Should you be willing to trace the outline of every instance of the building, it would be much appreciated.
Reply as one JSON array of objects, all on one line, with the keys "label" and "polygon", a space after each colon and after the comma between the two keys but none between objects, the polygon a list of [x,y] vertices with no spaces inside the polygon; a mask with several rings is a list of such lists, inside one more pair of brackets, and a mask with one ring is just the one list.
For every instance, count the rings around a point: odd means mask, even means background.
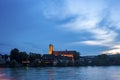
[{"label": "building", "polygon": [[0,65],[2,65],[6,63],[5,58],[4,60],[3,55],[0,54]]},{"label": "building", "polygon": [[74,62],[74,56],[72,52],[74,51],[53,51],[53,53],[52,54],[56,56],[60,56],[67,57]]},{"label": "building", "polygon": [[54,51],[54,47],[51,43],[49,46],[49,53],[50,55],[59,56],[68,57],[69,59],[70,60],[74,63],[75,60],[79,59],[79,52],[75,51],[67,51],[69,50],[61,51]]},{"label": "building", "polygon": [[53,63],[55,59],[55,56],[51,54],[44,54],[42,57],[42,61],[44,61],[46,63]]},{"label": "building", "polygon": [[49,45],[48,54],[44,54],[42,57],[41,62],[42,65],[47,66],[69,66],[74,64],[75,62],[75,61],[79,60],[80,57],[79,52],[78,52],[74,50],[72,51],[73,50],[69,51],[68,50],[60,51],[56,51],[54,50],[54,46],[51,44]]},{"label": "building", "polygon": [[54,47],[51,43],[49,46],[49,52],[47,53],[52,54],[54,50]]}]

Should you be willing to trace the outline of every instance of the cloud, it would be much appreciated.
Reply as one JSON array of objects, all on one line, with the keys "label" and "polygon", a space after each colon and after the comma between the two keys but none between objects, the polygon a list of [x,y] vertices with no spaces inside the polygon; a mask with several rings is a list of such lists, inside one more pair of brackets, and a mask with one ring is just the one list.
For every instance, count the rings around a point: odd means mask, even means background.
[{"label": "cloud", "polygon": [[[69,17],[70,16],[78,16],[71,21],[63,24],[62,23],[60,27],[69,31],[76,32],[77,32],[79,35],[81,31],[92,34],[91,36],[87,36],[86,35],[87,39],[83,41],[79,40],[74,42],[71,42],[72,44],[77,45],[83,44],[87,45],[98,46],[106,46],[111,48],[112,50],[109,52],[118,51],[118,48],[113,50],[113,46],[115,46],[119,44],[117,41],[119,34],[118,30],[120,29],[120,18],[119,14],[120,14],[119,4],[113,5],[111,1],[113,0],[108,1],[108,0],[104,1],[106,0],[64,0],[63,2],[62,0],[62,5],[60,6],[55,5],[55,2],[51,7],[47,8],[50,10],[44,15],[47,16],[49,15],[49,18],[59,19],[59,18],[64,20],[64,19]],[[113,2],[116,3],[118,2]]]},{"label": "cloud", "polygon": [[0,43],[0,46],[10,47],[13,46],[12,44],[8,43]]},{"label": "cloud", "polygon": [[103,51],[102,54],[120,54],[120,45],[116,45],[114,46],[109,50]]},{"label": "cloud", "polygon": [[36,44],[32,42],[24,42],[25,45],[30,46],[33,48],[38,49],[39,49],[39,46]]},{"label": "cloud", "polygon": [[119,13],[120,15],[120,11],[119,4],[120,6],[119,2],[115,2],[117,3],[114,5],[112,3],[110,11],[109,10],[110,14],[109,18],[110,16],[109,21],[111,22],[110,25],[115,28],[118,29],[120,29],[120,18]]},{"label": "cloud", "polygon": [[78,42],[74,42],[74,44],[81,44],[94,45],[102,45],[104,44],[100,41],[94,40],[86,40],[88,41],[84,41],[80,42],[82,41]]},{"label": "cloud", "polygon": [[[75,32],[80,32],[84,30],[85,31],[92,34],[91,38],[92,38],[94,39],[90,40],[89,39],[85,41],[77,41],[73,43],[80,45],[78,44],[81,44],[92,45],[109,46],[113,45],[117,36],[118,36],[118,34],[115,30],[108,28],[111,27],[107,24],[111,21],[107,20],[108,19],[110,18],[107,16],[109,11],[108,11],[109,9],[107,5],[103,0],[99,1],[91,0],[93,1],[85,0],[86,1],[76,0],[74,1],[70,0],[72,1],[67,1],[67,8],[68,12],[72,15],[77,15],[78,17],[73,21],[69,23],[63,24],[62,27]],[[106,22],[104,23],[101,21],[106,20]],[[89,38],[88,35],[87,37]]]},{"label": "cloud", "polygon": [[[50,1],[46,0],[44,1],[43,2],[42,7],[43,5],[42,9],[43,7],[43,12],[44,16],[48,19],[56,19],[57,21],[57,19],[61,20],[67,18],[65,17],[69,16],[69,14],[65,8],[66,7],[65,0],[62,0],[58,2],[58,0],[48,0]],[[63,13],[63,11],[64,11],[64,12]]]}]

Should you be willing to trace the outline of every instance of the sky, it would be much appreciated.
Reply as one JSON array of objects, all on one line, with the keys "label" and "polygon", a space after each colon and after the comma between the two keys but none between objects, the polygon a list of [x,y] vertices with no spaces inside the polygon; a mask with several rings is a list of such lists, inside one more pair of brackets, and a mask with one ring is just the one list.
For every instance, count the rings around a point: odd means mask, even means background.
[{"label": "sky", "polygon": [[109,54],[113,54],[120,53],[120,15],[119,17],[120,11],[120,1],[118,0],[0,0],[0,53],[3,54],[9,54],[11,49],[16,48],[17,48],[21,51],[33,52],[37,53],[46,54],[48,53],[48,48],[49,44],[53,44],[56,51],[63,50],[74,50],[78,51],[82,55],[90,55]]}]

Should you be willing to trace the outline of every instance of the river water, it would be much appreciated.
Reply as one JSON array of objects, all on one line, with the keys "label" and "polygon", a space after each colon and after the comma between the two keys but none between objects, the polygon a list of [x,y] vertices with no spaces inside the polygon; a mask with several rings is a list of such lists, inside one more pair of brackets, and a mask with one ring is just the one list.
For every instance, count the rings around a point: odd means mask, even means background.
[{"label": "river water", "polygon": [[120,67],[118,66],[113,66],[109,67],[53,67],[37,68],[0,68],[0,80],[120,80]]}]

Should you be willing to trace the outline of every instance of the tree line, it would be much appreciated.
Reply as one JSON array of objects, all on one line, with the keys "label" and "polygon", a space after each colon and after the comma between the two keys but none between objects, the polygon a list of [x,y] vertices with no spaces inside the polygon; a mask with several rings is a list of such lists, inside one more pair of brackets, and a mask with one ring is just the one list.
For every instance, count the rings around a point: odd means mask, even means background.
[{"label": "tree line", "polygon": [[[26,64],[23,64],[23,61],[27,63],[27,62],[35,65],[34,63],[35,63],[36,60],[41,60],[41,54],[29,52],[31,53],[27,54],[27,52],[23,51],[24,52],[20,52],[17,48],[15,48],[11,50],[10,55],[10,65],[11,67],[18,66],[26,66]],[[36,64],[37,65],[37,62]]]},{"label": "tree line", "polygon": [[[10,55],[3,55],[2,58],[4,58],[5,62],[5,65],[3,66],[8,67],[18,67],[27,66],[36,67],[45,66],[49,66],[47,65],[46,65],[44,60],[42,60],[42,56],[43,57],[41,54],[35,53],[30,52],[28,55],[28,53],[24,51],[22,52],[20,51],[16,48],[15,48],[10,51]],[[116,65],[116,66],[120,65],[120,54],[112,55],[100,54],[102,55],[92,56],[88,57],[90,56],[80,56],[76,55],[75,58],[74,66],[109,66]],[[73,66],[73,63],[69,61],[68,63],[67,60],[63,60],[63,62],[60,61],[62,60],[58,60],[58,62],[57,66]],[[0,62],[0,67],[2,66]],[[54,64],[50,64],[51,66]]]},{"label": "tree line", "polygon": [[80,61],[80,65],[83,66],[110,66],[114,65],[115,66],[119,66],[120,64],[120,54],[111,55],[101,54],[102,55],[94,56],[94,57],[90,59],[91,58],[84,57],[82,61]]}]

